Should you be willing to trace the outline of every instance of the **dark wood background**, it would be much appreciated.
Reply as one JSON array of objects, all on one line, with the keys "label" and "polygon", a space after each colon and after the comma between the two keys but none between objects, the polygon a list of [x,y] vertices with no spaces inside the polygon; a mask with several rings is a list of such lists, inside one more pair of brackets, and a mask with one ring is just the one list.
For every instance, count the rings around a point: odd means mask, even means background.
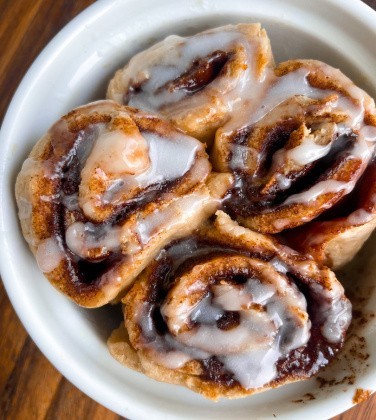
[{"label": "dark wood background", "polygon": [[[32,341],[18,319],[0,281],[0,419],[56,419],[67,420],[76,419],[107,420],[120,419],[120,417],[92,400],[67,381],[50,363],[41,353]],[[82,10],[91,4],[94,0],[0,0],[0,120],[1,122],[14,92],[26,71],[38,54],[52,37],[68,22]],[[376,393],[369,400],[358,405],[335,419],[338,420],[348,420],[352,419],[371,420],[376,419]],[[376,10],[376,0],[365,0],[369,5]]]}]

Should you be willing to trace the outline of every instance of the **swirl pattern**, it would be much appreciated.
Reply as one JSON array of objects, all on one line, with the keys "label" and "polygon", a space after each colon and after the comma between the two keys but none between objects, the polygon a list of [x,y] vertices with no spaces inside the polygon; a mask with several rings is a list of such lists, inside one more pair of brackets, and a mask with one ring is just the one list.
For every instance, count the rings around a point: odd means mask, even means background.
[{"label": "swirl pattern", "polygon": [[253,101],[264,77],[266,70],[274,64],[268,37],[259,24],[240,24],[235,26],[231,25],[209,30],[187,38],[172,36],[133,57],[123,70],[119,70],[109,85],[107,97],[121,103],[159,113],[170,119],[172,123],[187,133],[211,145],[216,129],[224,124],[239,105],[239,98],[242,97],[244,101]]},{"label": "swirl pattern", "polygon": [[[211,399],[216,399],[222,396],[236,398],[289,382],[310,377],[331,360],[343,344],[345,333],[351,319],[351,306],[343,293],[343,288],[329,269],[319,269],[314,261],[280,244],[276,240],[240,227],[222,212],[218,212],[216,220],[207,224],[194,234],[171,244],[162,251],[157,258],[141,275],[123,301],[125,324],[113,334],[109,341],[110,349],[115,357],[122,357],[126,364],[131,363],[149,376],[164,381],[183,384]],[[123,346],[118,354],[119,345],[123,340]]]},{"label": "swirl pattern", "polygon": [[[352,227],[373,221],[361,230],[369,234],[375,226],[375,213],[370,209],[373,198],[369,197],[366,204],[361,204],[358,197],[363,184],[374,170],[374,158],[376,135],[376,113],[373,100],[339,71],[323,63],[312,60],[295,60],[280,64],[265,81],[265,90],[256,106],[248,108],[244,114],[235,116],[227,125],[218,130],[212,154],[212,161],[216,170],[233,172],[236,178],[236,184],[224,208],[243,225],[263,233],[276,233],[303,225],[315,219],[330,220],[342,211],[346,221],[336,221],[337,225]],[[352,248],[346,252],[347,257],[341,261],[323,256],[319,260],[335,267],[351,258],[358,249]],[[304,231],[306,235],[314,232],[307,227]],[[324,243],[329,240],[322,235]],[[360,242],[365,240],[363,233]]]},{"label": "swirl pattern", "polygon": [[23,231],[42,271],[54,285],[79,304],[91,307],[100,306],[116,298],[133,280],[163,246],[176,237],[188,233],[214,212],[231,181],[227,176],[211,174],[211,167],[201,143],[177,131],[168,123],[154,116],[121,106],[111,101],[101,101],[78,108],[60,119],[37,144],[23,166],[17,180],[16,192]]},{"label": "swirl pattern", "polygon": [[342,348],[351,319],[351,305],[334,273],[329,269],[343,265],[353,257],[376,226],[376,110],[374,100],[337,69],[316,60],[290,60],[275,67],[269,39],[259,24],[240,24],[211,29],[189,37],[172,36],[133,57],[109,82],[106,100],[83,105],[60,118],[36,144],[17,178],[16,194],[22,230],[40,268],[53,285],[81,306],[93,307],[122,302],[124,321],[107,342],[115,359],[157,380],[183,385],[211,399],[241,397],[311,377],[330,362]]}]

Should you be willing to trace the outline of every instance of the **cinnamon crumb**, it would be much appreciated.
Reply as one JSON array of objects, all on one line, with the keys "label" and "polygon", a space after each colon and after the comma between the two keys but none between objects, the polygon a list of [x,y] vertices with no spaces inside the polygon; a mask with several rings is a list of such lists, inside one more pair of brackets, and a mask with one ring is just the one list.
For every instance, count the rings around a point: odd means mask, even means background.
[{"label": "cinnamon crumb", "polygon": [[355,375],[348,375],[339,380],[331,379],[329,380],[322,377],[316,377],[316,379],[319,383],[319,387],[321,388],[334,386],[344,384],[353,385],[355,381]]},{"label": "cinnamon crumb", "polygon": [[307,401],[316,399],[316,397],[311,393],[308,393],[304,394],[302,399],[294,400],[291,401],[294,403],[300,403],[305,402]]},{"label": "cinnamon crumb", "polygon": [[353,404],[358,404],[362,402],[367,400],[370,396],[372,392],[373,391],[367,390],[365,390],[361,388],[357,388],[355,392],[354,396],[352,400]]}]

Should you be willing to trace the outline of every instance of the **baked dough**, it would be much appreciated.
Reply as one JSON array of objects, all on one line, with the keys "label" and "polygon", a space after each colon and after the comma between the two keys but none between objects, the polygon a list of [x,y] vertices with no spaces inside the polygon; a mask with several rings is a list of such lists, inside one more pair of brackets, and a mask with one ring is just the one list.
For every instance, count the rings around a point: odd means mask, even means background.
[{"label": "baked dough", "polygon": [[230,115],[237,112],[240,104],[239,100],[252,102],[257,99],[257,93],[268,68],[272,68],[274,64],[269,40],[264,29],[258,24],[240,24],[225,26],[209,30],[190,37],[169,36],[165,40],[134,56],[124,68],[117,71],[108,88],[107,97],[115,101],[162,114],[180,129],[211,146],[216,129],[226,123]]},{"label": "baked dough", "polygon": [[263,233],[283,233],[299,251],[311,253],[321,263],[336,268],[352,258],[375,226],[374,192],[375,178],[374,159],[376,139],[376,113],[374,101],[341,72],[324,63],[313,60],[292,60],[279,64],[264,82],[264,93],[256,106],[250,106],[242,115],[236,115],[223,127],[218,130],[211,156],[211,161],[215,170],[232,173],[235,177],[235,186],[225,204],[225,210],[242,225]]},{"label": "baked dough", "polygon": [[351,304],[344,295],[344,291],[334,274],[327,268],[320,269],[312,259],[304,256],[279,243],[273,238],[239,226],[220,210],[214,221],[208,222],[196,232],[167,246],[139,277],[124,299],[124,323],[112,333],[108,341],[110,352],[118,361],[159,381],[183,385],[214,401],[221,397],[238,398],[310,377],[329,362],[343,345],[345,334],[351,319]]},{"label": "baked dough", "polygon": [[218,208],[219,202],[231,184],[231,175],[213,173],[202,143],[177,131],[167,122],[155,116],[108,101],[100,101],[77,108],[57,121],[34,147],[17,178],[16,194],[22,231],[44,274],[53,285],[78,304],[87,307],[98,307],[114,300],[126,290],[136,277],[168,242],[195,229]]}]

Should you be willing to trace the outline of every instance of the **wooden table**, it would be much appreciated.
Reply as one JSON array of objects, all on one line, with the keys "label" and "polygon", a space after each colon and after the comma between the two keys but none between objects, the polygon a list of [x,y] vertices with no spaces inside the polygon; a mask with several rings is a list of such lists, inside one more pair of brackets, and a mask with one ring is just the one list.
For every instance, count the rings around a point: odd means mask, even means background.
[{"label": "wooden table", "polygon": [[[32,341],[18,319],[0,281],[0,419],[39,419],[43,418],[68,420],[75,419],[116,419],[120,417],[93,401],[67,381],[49,362],[41,353]],[[48,41],[69,21],[82,10],[91,4],[94,0],[0,0],[0,85],[1,89],[0,104],[0,122],[2,120],[12,96],[27,69]],[[372,420],[376,418],[376,393],[369,400],[351,409],[335,419],[347,420],[352,419]],[[376,0],[365,0],[369,5],[376,9]]]}]

